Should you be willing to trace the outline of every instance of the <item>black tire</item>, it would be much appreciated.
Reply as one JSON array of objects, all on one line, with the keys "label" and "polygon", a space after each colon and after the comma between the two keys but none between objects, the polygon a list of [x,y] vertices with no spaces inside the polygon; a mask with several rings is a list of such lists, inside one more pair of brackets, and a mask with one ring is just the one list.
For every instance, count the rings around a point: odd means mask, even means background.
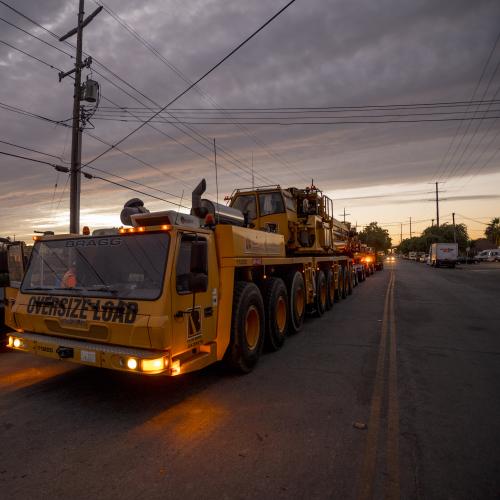
[{"label": "black tire", "polygon": [[281,278],[270,278],[264,283],[263,292],[265,315],[265,344],[268,350],[273,351],[279,350],[284,344],[289,321],[288,294],[285,284]]},{"label": "black tire", "polygon": [[335,293],[335,301],[338,302],[341,300],[344,294],[344,280],[343,267],[339,265],[339,270],[337,278],[337,287]]},{"label": "black tire", "polygon": [[355,280],[355,276],[351,267],[352,266],[348,266],[346,267],[348,278],[348,286],[347,291],[348,295],[352,295],[355,284],[354,282]]},{"label": "black tire", "polygon": [[346,299],[348,295],[349,283],[348,267],[343,265],[342,269],[343,279],[343,288],[342,299]]},{"label": "black tire", "polygon": [[231,329],[231,335],[230,344],[226,353],[226,359],[231,368],[242,373],[250,373],[257,363],[261,353],[264,341],[265,325],[265,317],[262,296],[257,286],[253,283],[241,282],[236,282],[234,292]]},{"label": "black tire", "polygon": [[304,279],[301,272],[295,271],[290,274],[288,279],[289,311],[290,311],[289,318],[289,325],[288,330],[291,335],[299,332],[302,326],[304,320],[306,309],[306,293]]},{"label": "black tire", "polygon": [[326,310],[327,306],[327,290],[326,277],[324,272],[321,270],[316,273],[316,285],[315,308],[315,312],[318,317],[322,316]]},{"label": "black tire", "polygon": [[363,280],[363,271],[361,270],[359,270],[355,273],[357,274],[357,279],[359,285]]},{"label": "black tire", "polygon": [[361,272],[362,276],[362,280],[360,281],[365,281],[366,279],[366,271],[364,267],[363,267]]},{"label": "black tire", "polygon": [[334,276],[331,267],[329,267],[326,271],[326,279],[327,293],[327,297],[326,310],[331,310],[334,304],[335,296],[335,285]]}]

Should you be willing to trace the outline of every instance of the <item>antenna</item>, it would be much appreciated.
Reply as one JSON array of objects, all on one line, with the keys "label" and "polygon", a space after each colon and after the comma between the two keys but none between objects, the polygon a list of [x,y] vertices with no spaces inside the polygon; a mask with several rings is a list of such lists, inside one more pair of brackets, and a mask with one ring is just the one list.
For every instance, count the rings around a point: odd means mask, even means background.
[{"label": "antenna", "polygon": [[[218,178],[217,157],[216,142],[215,138],[213,139],[214,149],[214,157],[216,185],[216,198],[217,206],[219,203],[219,199]],[[217,219],[216,222],[219,223],[219,209],[217,209],[216,215]]]},{"label": "antenna", "polygon": [[254,174],[253,157],[253,152],[252,150],[251,157],[251,164],[252,180],[252,189],[254,189],[255,188],[254,183]]},{"label": "antenna", "polygon": [[177,214],[176,212],[175,224],[177,224],[177,220],[182,204],[184,192],[184,190],[182,190],[182,191],[179,204],[178,207]]}]

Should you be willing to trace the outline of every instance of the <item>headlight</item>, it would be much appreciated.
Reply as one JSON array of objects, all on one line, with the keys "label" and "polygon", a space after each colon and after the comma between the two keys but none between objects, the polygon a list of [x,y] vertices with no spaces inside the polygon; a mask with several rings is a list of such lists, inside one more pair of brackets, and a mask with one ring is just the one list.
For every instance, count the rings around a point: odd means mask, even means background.
[{"label": "headlight", "polygon": [[134,358],[128,358],[127,361],[127,366],[130,370],[134,370],[137,369],[138,363],[136,359]]}]

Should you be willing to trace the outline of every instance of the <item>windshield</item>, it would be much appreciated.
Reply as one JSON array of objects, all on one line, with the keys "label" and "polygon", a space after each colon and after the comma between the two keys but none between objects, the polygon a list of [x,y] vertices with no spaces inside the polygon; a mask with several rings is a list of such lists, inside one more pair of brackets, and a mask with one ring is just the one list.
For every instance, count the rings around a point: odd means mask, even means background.
[{"label": "windshield", "polygon": [[284,208],[283,200],[280,192],[273,192],[267,193],[259,194],[259,204],[260,216],[264,216],[279,213],[284,213],[285,209]]},{"label": "windshield", "polygon": [[69,294],[101,295],[123,298],[146,299],[157,299],[161,293],[164,273],[170,239],[167,233],[111,236],[58,240],[41,241],[34,246],[30,262],[20,290],[26,294],[41,290],[49,294]]},{"label": "windshield", "polygon": [[257,217],[256,202],[255,197],[252,193],[251,195],[241,195],[235,198],[231,206],[239,210],[243,213],[248,213],[248,219],[251,220],[255,219]]}]

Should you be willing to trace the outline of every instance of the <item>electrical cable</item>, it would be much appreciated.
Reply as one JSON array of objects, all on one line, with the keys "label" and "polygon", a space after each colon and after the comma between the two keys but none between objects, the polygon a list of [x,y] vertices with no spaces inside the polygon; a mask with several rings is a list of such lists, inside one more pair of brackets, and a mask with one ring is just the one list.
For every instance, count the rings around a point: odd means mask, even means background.
[{"label": "electrical cable", "polygon": [[2,151],[0,151],[0,154],[20,159],[22,159],[41,164],[44,164],[50,166],[60,172],[68,173],[69,172],[69,168],[67,167],[55,164],[41,160],[39,160],[25,156],[15,154]]},{"label": "electrical cable", "polygon": [[[387,124],[398,123],[396,124],[413,123],[440,122],[461,121],[471,121],[487,119],[499,119],[500,116],[492,116],[490,117],[451,118],[427,119],[401,120],[363,121],[358,120],[354,121],[328,121],[306,122],[301,122],[297,121],[293,122],[239,122],[248,125],[287,126],[294,126],[299,125],[303,126],[308,125],[347,125],[370,124]],[[118,122],[139,122],[143,124],[150,123],[162,123],[161,121],[157,121],[150,119],[146,121],[125,119],[105,118],[96,117],[95,120]],[[178,122],[181,123],[186,123],[198,125],[228,125],[228,123],[224,123],[207,121],[197,121],[195,122]],[[119,144],[124,141],[120,141],[115,144]],[[90,162],[96,161],[97,157]]]},{"label": "electrical cable", "polygon": [[[94,3],[103,7],[106,12],[145,47],[156,57],[183,80],[186,84],[190,85],[193,83],[183,72],[167,59],[143,37],[133,28],[117,14],[102,2],[99,3],[94,0]],[[295,170],[292,165],[284,160],[259,139],[256,138],[247,128],[240,124],[234,123],[238,128],[258,146],[273,158],[278,161],[298,175],[299,177],[304,178],[301,171]],[[195,84],[194,88],[202,97],[210,102],[216,108],[221,109],[215,100],[209,94],[202,90],[199,86]],[[219,150],[229,155],[228,148],[224,149],[219,145]],[[262,177],[262,174],[257,174]],[[264,182],[269,182],[269,179]],[[197,133],[196,129],[193,130]]]},{"label": "electrical cable", "polygon": [[[277,17],[297,0],[290,0],[287,4],[244,40],[194,82],[165,105],[158,112],[145,122],[144,122],[122,138],[113,145],[114,148],[129,138],[140,130],[149,122],[159,114],[186,94],[196,85],[213,72],[235,53],[253,38]],[[109,148],[85,164],[87,166],[108,153],[113,148]]]},{"label": "electrical cable", "polygon": [[47,153],[34,149],[23,146],[10,142],[2,140],[0,140],[0,143],[8,145],[22,149],[28,151],[40,154],[51,157],[57,159],[62,162],[64,162],[64,161],[61,157],[51,154]]},{"label": "electrical cable", "polygon": [[[444,164],[444,168],[443,175],[446,170],[449,162],[444,163],[453,146],[460,130],[463,122],[460,122],[450,143],[438,166],[434,177],[438,182],[442,177],[441,171]],[[489,53],[486,61],[484,65],[471,97],[470,102],[473,102],[476,94],[481,84],[492,57],[496,49],[498,43],[500,39],[500,32],[499,32],[491,49]]]}]

